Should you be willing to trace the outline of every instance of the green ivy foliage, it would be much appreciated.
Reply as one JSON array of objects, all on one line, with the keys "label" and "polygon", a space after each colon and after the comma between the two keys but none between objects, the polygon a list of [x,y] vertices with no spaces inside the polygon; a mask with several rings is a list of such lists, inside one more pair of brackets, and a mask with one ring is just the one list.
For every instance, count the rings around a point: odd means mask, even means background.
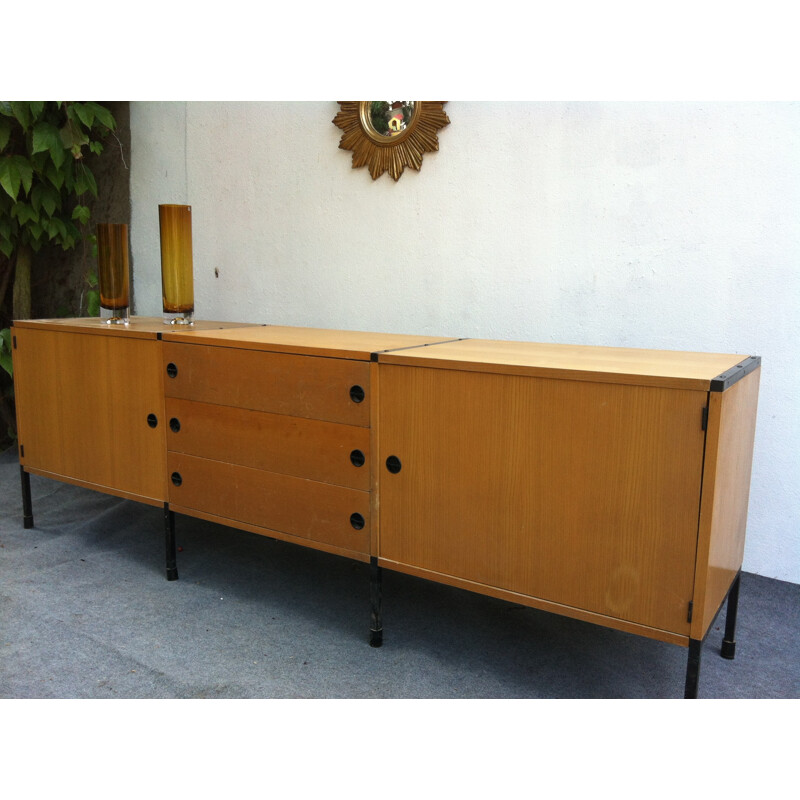
[{"label": "green ivy foliage", "polygon": [[86,203],[88,196],[97,197],[97,187],[94,176],[83,160],[87,152],[99,154],[103,147],[101,141],[116,125],[109,109],[95,102],[58,102],[52,101],[18,102],[0,101],[0,252],[9,258],[20,245],[29,245],[35,252],[48,243],[59,245],[65,250],[72,248],[82,238],[78,226],[88,223],[90,210]]}]

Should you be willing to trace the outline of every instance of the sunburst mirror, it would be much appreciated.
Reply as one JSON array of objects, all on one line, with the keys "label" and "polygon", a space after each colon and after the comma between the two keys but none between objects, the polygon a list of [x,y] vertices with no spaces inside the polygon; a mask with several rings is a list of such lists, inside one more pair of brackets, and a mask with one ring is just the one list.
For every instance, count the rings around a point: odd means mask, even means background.
[{"label": "sunburst mirror", "polygon": [[333,120],[334,124],[344,131],[338,148],[353,151],[352,162],[353,169],[368,165],[373,181],[387,171],[396,182],[407,166],[420,171],[424,153],[437,151],[439,146],[437,131],[450,123],[443,107],[446,101],[339,101],[340,111]]}]

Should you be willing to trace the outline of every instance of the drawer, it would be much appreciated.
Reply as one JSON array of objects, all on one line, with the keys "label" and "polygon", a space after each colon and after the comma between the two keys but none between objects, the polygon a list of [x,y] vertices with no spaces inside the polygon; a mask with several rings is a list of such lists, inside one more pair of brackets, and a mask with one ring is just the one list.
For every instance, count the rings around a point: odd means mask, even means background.
[{"label": "drawer", "polygon": [[365,427],[369,427],[369,362],[232,348],[168,342],[163,342],[165,394],[169,397],[180,398],[299,417],[324,420]]},{"label": "drawer", "polygon": [[166,433],[168,450],[254,468],[368,491],[370,487],[369,447],[370,433],[368,428],[173,398],[166,398]]},{"label": "drawer", "polygon": [[368,492],[177,453],[168,453],[169,505],[192,509],[236,522],[240,522],[361,553],[369,553],[370,497]]}]

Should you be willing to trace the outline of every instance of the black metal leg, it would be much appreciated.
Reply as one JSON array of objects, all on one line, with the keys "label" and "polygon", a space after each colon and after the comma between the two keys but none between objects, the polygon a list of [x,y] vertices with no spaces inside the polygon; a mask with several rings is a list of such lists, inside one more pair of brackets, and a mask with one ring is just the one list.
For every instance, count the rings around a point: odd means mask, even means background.
[{"label": "black metal leg", "polygon": [[34,527],[34,522],[32,508],[32,502],[30,482],[30,475],[25,471],[24,467],[20,466],[21,478],[21,483],[23,510],[23,524],[25,529],[29,529]]},{"label": "black metal leg", "polygon": [[167,581],[178,580],[178,574],[176,560],[176,551],[175,530],[174,513],[169,508],[169,504],[165,503],[164,507],[165,523],[166,555],[166,565]]},{"label": "black metal leg", "polygon": [[373,557],[370,560],[370,588],[371,610],[370,646],[375,647],[381,647],[383,634],[382,625],[381,607],[382,601],[382,570],[378,565],[377,558]]},{"label": "black metal leg", "polygon": [[703,643],[702,640],[690,639],[684,699],[696,699],[698,696],[698,689],[702,650]]},{"label": "black metal leg", "polygon": [[730,659],[734,659],[736,643],[735,640],[735,634],[738,606],[741,572],[739,572],[734,580],[728,595],[727,603],[726,616],[725,632],[721,648],[721,654],[723,658]]}]

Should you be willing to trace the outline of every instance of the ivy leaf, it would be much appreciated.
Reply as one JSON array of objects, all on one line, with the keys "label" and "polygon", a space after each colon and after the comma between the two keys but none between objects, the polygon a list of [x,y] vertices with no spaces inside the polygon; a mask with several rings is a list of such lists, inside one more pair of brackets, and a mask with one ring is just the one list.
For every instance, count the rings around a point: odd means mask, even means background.
[{"label": "ivy leaf", "polygon": [[23,156],[13,156],[26,195],[30,192],[32,184],[33,174],[33,169],[29,161]]},{"label": "ivy leaf", "polygon": [[11,353],[12,344],[11,339],[11,333],[9,328],[0,329],[0,366],[11,376],[13,376],[13,365]]},{"label": "ivy leaf", "polygon": [[45,184],[39,184],[42,188],[42,196],[41,201],[42,207],[49,216],[53,215],[57,208],[61,208],[61,197],[59,193],[54,190],[49,186]]},{"label": "ivy leaf", "polygon": [[11,128],[10,122],[4,118],[0,118],[0,151],[2,151],[6,146],[10,138]]},{"label": "ivy leaf", "polygon": [[0,185],[13,200],[16,201],[21,182],[20,176],[16,168],[15,162],[10,155],[0,159]]},{"label": "ivy leaf", "polygon": [[63,148],[60,144],[58,129],[50,123],[46,122],[39,122],[33,127],[32,150],[32,154],[47,151],[52,151],[55,147],[63,152]]},{"label": "ivy leaf", "polygon": [[89,102],[85,105],[93,112],[95,120],[112,131],[115,127],[115,121],[113,116],[109,110],[103,106],[94,102]]},{"label": "ivy leaf", "polygon": [[55,189],[60,191],[64,183],[64,174],[59,170],[60,164],[51,163],[46,166],[45,175],[50,182],[55,188]]},{"label": "ivy leaf", "polygon": [[30,221],[37,222],[39,221],[39,213],[28,203],[20,201],[16,203],[12,206],[11,213],[12,218],[16,218],[21,226]]},{"label": "ivy leaf", "polygon": [[68,238],[67,230],[63,221],[57,217],[53,217],[46,222],[45,227],[51,240],[57,237],[57,236],[64,240]]},{"label": "ivy leaf", "polygon": [[35,101],[30,103],[30,109],[34,119],[38,118],[42,113],[44,109],[45,103],[42,101]]},{"label": "ivy leaf", "polygon": [[81,224],[85,225],[88,221],[91,215],[90,209],[86,206],[80,205],[76,205],[72,213],[72,220],[78,219]]},{"label": "ivy leaf", "polygon": [[30,196],[31,204],[36,212],[38,213],[41,208],[42,202],[42,194],[44,190],[44,184],[38,183],[33,189]]},{"label": "ivy leaf", "polygon": [[94,197],[97,197],[98,191],[96,181],[92,173],[89,169],[84,166],[85,177],[88,189]]},{"label": "ivy leaf", "polygon": [[87,128],[91,128],[93,124],[95,116],[94,110],[91,107],[92,104],[88,103],[84,104],[80,103],[74,103],[72,107],[75,113],[80,120]]},{"label": "ivy leaf", "polygon": [[13,115],[21,125],[24,131],[27,131],[31,123],[30,111],[29,104],[25,102],[11,102],[10,104]]}]

